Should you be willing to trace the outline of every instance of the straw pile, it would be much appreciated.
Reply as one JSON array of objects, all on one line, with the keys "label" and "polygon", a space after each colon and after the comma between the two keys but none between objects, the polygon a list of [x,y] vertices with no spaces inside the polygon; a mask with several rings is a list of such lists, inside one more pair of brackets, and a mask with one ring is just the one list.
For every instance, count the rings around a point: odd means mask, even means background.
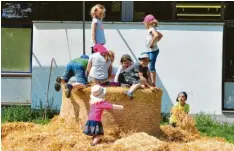
[{"label": "straw pile", "polygon": [[[119,87],[108,87],[107,89],[106,100],[112,103],[116,104],[120,104],[124,106],[124,111],[118,111],[114,110],[110,111],[104,111],[102,118],[102,122],[106,133],[112,133],[117,136],[119,132],[127,133],[138,132],[145,132],[151,135],[154,135],[160,131],[161,108],[161,104],[162,90],[155,92],[146,89],[144,90],[140,89],[135,92],[133,100],[129,100],[124,93],[127,89]],[[64,92],[62,102],[60,113],[60,117],[67,118],[74,118],[78,121],[80,121],[83,127],[88,118],[89,109],[90,87],[80,91],[73,91],[69,99],[65,97]]]},{"label": "straw pile", "polygon": [[[190,151],[188,150],[197,151],[206,151],[207,149],[211,150],[220,151],[229,151],[234,150],[234,145],[228,143],[222,139],[218,138],[205,138],[203,137],[188,141],[181,142],[166,140],[166,138],[157,138],[149,135],[143,132],[130,134],[125,134],[125,136],[121,138],[115,138],[109,135],[105,135],[103,139],[102,143],[94,147],[91,147],[91,137],[84,135],[78,124],[73,119],[69,120],[56,117],[49,124],[44,126],[40,125],[35,125],[27,129],[26,127],[21,129],[13,129],[15,127],[19,127],[23,123],[15,123],[13,127],[10,123],[2,125],[2,131],[5,132],[8,130],[12,129],[14,130],[4,137],[2,139],[2,150],[7,151],[17,151],[21,150],[26,151],[79,151],[96,151],[100,150],[105,151],[167,151]],[[171,127],[167,129],[167,132],[164,127],[161,127],[165,134],[172,130],[176,131],[180,131],[176,133],[183,133],[185,137],[190,132],[182,132],[182,130],[178,128],[175,129]],[[179,137],[171,135],[172,140],[175,140]],[[25,122],[24,125],[28,125]]]}]

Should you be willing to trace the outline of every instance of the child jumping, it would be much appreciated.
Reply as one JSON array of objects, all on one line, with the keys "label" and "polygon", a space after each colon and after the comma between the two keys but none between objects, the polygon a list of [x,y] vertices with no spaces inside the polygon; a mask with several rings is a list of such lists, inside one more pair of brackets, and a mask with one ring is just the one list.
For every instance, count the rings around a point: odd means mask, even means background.
[{"label": "child jumping", "polygon": [[187,99],[187,93],[185,92],[180,92],[178,95],[176,100],[177,102],[173,107],[171,110],[172,115],[171,116],[169,120],[169,122],[172,127],[176,127],[177,125],[176,126],[177,121],[176,116],[173,114],[177,111],[181,111],[184,112],[188,114],[190,109],[189,104],[185,103]]},{"label": "child jumping", "polygon": [[[83,55],[79,58],[76,58],[70,61],[67,65],[64,72],[62,77],[58,77],[56,78],[55,89],[56,91],[60,91],[61,86],[61,82],[63,84],[65,84],[66,91],[65,92],[66,97],[69,98],[70,96],[71,91],[73,88],[78,89],[85,88],[87,83],[87,78],[85,74],[85,73],[87,66],[89,57],[87,55]],[[76,78],[76,83],[70,84],[67,82],[69,81],[71,77],[72,77],[75,76]]]},{"label": "child jumping", "polygon": [[139,63],[136,63],[132,65],[132,66],[125,70],[127,71],[132,69],[130,68],[138,68],[139,72],[138,74],[139,76],[139,80],[132,84],[132,85],[129,90],[125,92],[125,93],[131,101],[133,98],[133,92],[139,88],[148,88],[153,91],[158,89],[155,87],[151,80],[150,73],[148,67],[149,62],[151,61],[148,54],[143,54],[137,59],[139,59]]},{"label": "child jumping", "polygon": [[146,46],[148,50],[148,51],[144,53],[148,53],[151,61],[149,65],[150,72],[151,78],[153,83],[156,84],[156,72],[155,65],[157,57],[159,53],[159,49],[157,44],[161,39],[164,36],[159,32],[157,31],[156,27],[158,26],[158,22],[153,15],[149,14],[144,19],[144,21],[143,21],[148,33],[146,39]]},{"label": "child jumping", "polygon": [[102,24],[102,19],[103,19],[105,15],[105,11],[106,11],[103,5],[99,4],[97,4],[91,8],[90,14],[92,18],[91,31],[91,39],[93,47],[92,45],[91,49],[92,47],[92,52],[94,51],[93,48],[94,45],[99,44],[104,45],[106,42],[104,31],[104,28]]},{"label": "child jumping", "polygon": [[105,99],[106,89],[98,85],[96,85],[91,88],[90,103],[90,110],[88,120],[86,124],[83,132],[88,135],[91,136],[93,136],[93,141],[90,145],[94,146],[100,142],[101,136],[102,135],[104,135],[103,127],[101,121],[102,114],[104,110],[109,110],[114,109],[123,110],[123,106],[122,105],[118,105],[112,104],[106,101]]},{"label": "child jumping", "polygon": [[88,81],[91,82],[98,84],[105,83],[109,81],[109,78],[111,78],[112,72],[112,63],[114,60],[114,54],[112,51],[108,51],[103,45],[97,44],[94,47],[94,51],[97,53],[93,53],[90,57],[88,63],[87,69]]}]

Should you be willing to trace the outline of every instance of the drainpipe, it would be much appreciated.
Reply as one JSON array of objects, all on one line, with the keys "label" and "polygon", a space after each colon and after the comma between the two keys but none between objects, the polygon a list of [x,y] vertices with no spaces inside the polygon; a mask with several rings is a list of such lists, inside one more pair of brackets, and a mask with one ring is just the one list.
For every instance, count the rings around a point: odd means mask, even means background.
[{"label": "drainpipe", "polygon": [[85,54],[85,1],[83,1],[82,11],[83,19],[83,54]]}]

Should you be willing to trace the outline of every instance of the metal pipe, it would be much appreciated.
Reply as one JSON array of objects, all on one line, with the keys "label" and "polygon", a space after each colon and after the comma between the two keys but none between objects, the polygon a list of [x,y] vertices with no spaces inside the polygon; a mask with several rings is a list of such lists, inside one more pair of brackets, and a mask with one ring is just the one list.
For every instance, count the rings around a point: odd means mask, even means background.
[{"label": "metal pipe", "polygon": [[82,10],[83,20],[83,54],[85,54],[85,1],[83,1],[83,5],[82,9],[83,11]]}]

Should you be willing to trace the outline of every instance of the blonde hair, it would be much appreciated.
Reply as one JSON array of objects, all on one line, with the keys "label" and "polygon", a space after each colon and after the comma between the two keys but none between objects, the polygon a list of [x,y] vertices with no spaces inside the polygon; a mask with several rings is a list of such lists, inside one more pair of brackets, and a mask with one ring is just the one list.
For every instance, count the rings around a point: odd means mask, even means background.
[{"label": "blonde hair", "polygon": [[114,62],[115,55],[113,51],[109,50],[109,54],[108,52],[109,56],[109,57],[112,63]]},{"label": "blonde hair", "polygon": [[103,12],[103,16],[102,20],[105,16],[105,14],[106,10],[104,6],[100,4],[97,4],[91,8],[90,14],[92,18],[96,17],[95,14],[98,9],[101,9]]},{"label": "blonde hair", "polygon": [[158,27],[158,21],[155,19],[151,21],[146,23],[148,27],[148,28],[153,27]]}]

